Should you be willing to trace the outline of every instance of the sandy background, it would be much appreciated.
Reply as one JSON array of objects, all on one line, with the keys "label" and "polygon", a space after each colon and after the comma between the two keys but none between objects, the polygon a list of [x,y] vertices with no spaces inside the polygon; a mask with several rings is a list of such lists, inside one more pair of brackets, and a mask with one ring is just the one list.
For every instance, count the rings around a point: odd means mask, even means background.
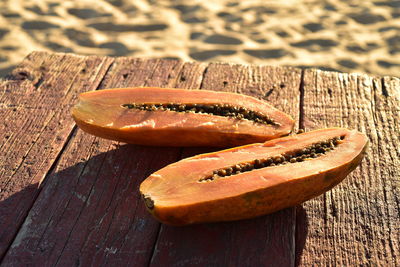
[{"label": "sandy background", "polygon": [[394,0],[379,1],[301,0],[244,1],[224,0],[212,1],[132,0],[96,1],[82,0],[78,1],[0,0],[0,78],[7,73],[31,51],[36,50],[119,56],[174,58],[186,60],[229,62],[253,64],[303,66],[348,72],[357,72],[380,75],[400,76],[400,1]]}]

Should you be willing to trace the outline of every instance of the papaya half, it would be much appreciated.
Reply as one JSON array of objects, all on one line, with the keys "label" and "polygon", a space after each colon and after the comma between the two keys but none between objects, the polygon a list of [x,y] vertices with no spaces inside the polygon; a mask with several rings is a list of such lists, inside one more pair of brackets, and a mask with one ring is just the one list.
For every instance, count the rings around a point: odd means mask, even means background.
[{"label": "papaya half", "polygon": [[109,89],[82,93],[79,97],[79,102],[72,108],[72,115],[78,126],[83,130],[91,134],[104,138],[128,143],[158,146],[204,146],[223,147],[234,146],[265,141],[289,134],[293,129],[294,121],[290,116],[280,111],[263,101],[249,96],[233,93],[202,90],[171,89],[166,88],[141,87],[137,88]]},{"label": "papaya half", "polygon": [[356,131],[339,128],[332,128],[313,131],[291,136],[284,137],[260,143],[253,144],[187,158],[167,166],[152,174],[140,184],[140,192],[147,208],[158,220],[164,223],[174,225],[182,225],[198,223],[236,220],[250,218],[270,213],[302,203],[329,190],[340,182],[359,165],[366,149],[368,141],[365,135]]}]

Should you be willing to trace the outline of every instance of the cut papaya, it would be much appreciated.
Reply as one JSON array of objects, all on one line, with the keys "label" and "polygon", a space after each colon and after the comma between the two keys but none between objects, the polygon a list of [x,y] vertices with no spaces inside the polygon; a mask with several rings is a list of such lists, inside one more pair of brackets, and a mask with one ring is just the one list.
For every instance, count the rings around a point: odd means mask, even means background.
[{"label": "cut papaya", "polygon": [[296,205],[324,193],[342,181],[361,161],[368,142],[365,135],[356,131],[339,128],[330,128],[276,139],[262,143],[248,145],[211,153],[199,155],[176,162],[154,173],[141,183],[140,192],[147,208],[158,220],[164,223],[174,225],[182,225],[205,222],[228,221],[250,218],[274,212],[284,208]]},{"label": "cut papaya", "polygon": [[289,134],[293,130],[294,122],[291,117],[269,105],[265,102],[252,97],[233,93],[199,90],[155,88],[141,88],[108,89],[84,93],[79,96],[79,101],[72,110],[73,117],[80,128],[89,133],[100,137],[129,143],[159,146],[209,146],[222,147],[242,145],[257,142],[261,142]]}]

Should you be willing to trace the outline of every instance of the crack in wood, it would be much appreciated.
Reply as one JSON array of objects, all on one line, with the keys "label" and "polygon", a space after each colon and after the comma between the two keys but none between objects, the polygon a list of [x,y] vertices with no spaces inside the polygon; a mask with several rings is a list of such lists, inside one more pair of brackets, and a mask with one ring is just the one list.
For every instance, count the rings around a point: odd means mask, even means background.
[{"label": "crack in wood", "polygon": [[380,80],[381,80],[382,94],[383,96],[388,97],[390,96],[388,91],[386,87],[386,84],[383,76]]},{"label": "crack in wood", "polygon": [[203,89],[205,77],[207,73],[209,68],[209,64],[208,64],[203,71],[201,75],[201,80],[200,84],[199,89]]},{"label": "crack in wood", "polygon": [[305,115],[304,105],[305,87],[305,80],[304,82],[305,76],[305,70],[303,69],[302,68],[301,73],[299,89],[300,94],[299,101],[299,128],[303,130],[305,129],[304,115]]},{"label": "crack in wood", "polygon": [[333,95],[333,92],[331,88],[327,88],[327,91],[330,97],[334,96]]},{"label": "crack in wood", "polygon": [[275,87],[270,88],[266,93],[265,93],[263,98],[264,100],[268,100],[269,96],[272,94],[275,89]]},{"label": "crack in wood", "polygon": [[111,71],[112,73],[112,68],[113,68],[115,63],[115,59],[114,58],[108,67],[107,67],[106,71],[105,71],[103,76],[100,80],[98,84],[98,85],[95,90],[100,90],[98,89],[104,88],[104,84],[106,80],[106,78]]}]

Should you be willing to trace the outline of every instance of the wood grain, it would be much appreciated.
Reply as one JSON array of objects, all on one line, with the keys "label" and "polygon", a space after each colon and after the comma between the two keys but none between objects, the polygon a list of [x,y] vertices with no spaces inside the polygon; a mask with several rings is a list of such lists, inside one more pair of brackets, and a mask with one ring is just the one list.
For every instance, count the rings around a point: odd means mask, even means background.
[{"label": "wood grain", "polygon": [[[398,78],[369,76],[280,67],[250,66],[216,63],[187,63],[175,60],[95,57],[35,52],[27,57],[0,85],[0,259],[3,266],[36,265],[84,266],[88,265],[133,266],[295,266],[400,266],[400,183],[399,160],[400,82]],[[342,183],[329,192],[300,206],[250,220],[179,227],[162,226],[148,214],[138,194],[138,188],[142,180],[161,167],[185,157],[214,150],[210,148],[160,148],[122,144],[93,137],[74,127],[69,111],[80,92],[98,89],[131,86],[150,86],[221,90],[241,93],[264,99],[276,107],[288,113],[306,130],[336,126],[357,129],[369,135],[370,147],[362,164]]]},{"label": "wood grain", "polygon": [[399,138],[399,96],[400,90],[399,79],[393,78],[376,78],[363,75],[326,72],[315,70],[306,70],[304,76],[304,124],[307,130],[336,126],[356,129],[368,135],[370,143],[368,151],[361,165],[343,182],[332,190],[317,198],[307,202],[303,205],[308,215],[308,235],[306,239],[306,244],[301,260],[303,266],[317,265],[322,266],[400,266],[399,231],[400,220],[399,199],[399,150],[398,146]]},{"label": "wood grain", "polygon": [[50,54],[40,52],[29,55],[6,79],[0,82],[0,141],[0,191],[0,259],[5,252],[27,214],[40,190],[40,183],[49,170],[62,149],[73,127],[74,123],[69,114],[69,110],[75,100],[77,93],[96,89],[113,59],[105,57],[101,58],[79,56],[71,57],[64,54]]}]

